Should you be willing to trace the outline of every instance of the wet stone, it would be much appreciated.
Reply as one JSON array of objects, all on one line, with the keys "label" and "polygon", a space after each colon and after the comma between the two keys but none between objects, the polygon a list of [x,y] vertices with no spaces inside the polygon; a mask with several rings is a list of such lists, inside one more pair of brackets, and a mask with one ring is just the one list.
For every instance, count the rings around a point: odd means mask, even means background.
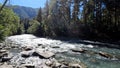
[{"label": "wet stone", "polygon": [[60,68],[62,64],[58,63],[60,62],[55,62],[53,66],[51,67],[56,68]]},{"label": "wet stone", "polygon": [[69,66],[69,68],[83,68],[78,64],[70,63]]},{"label": "wet stone", "polygon": [[30,57],[33,53],[33,51],[22,51],[21,54],[21,56],[25,58]]},{"label": "wet stone", "polygon": [[19,67],[20,68],[35,68],[35,65],[31,64],[24,64]]},{"label": "wet stone", "polygon": [[8,55],[8,51],[4,50],[1,50],[0,53],[0,58],[1,58]]},{"label": "wet stone", "polygon": [[38,46],[42,46],[42,44],[38,44]]},{"label": "wet stone", "polygon": [[88,50],[83,49],[79,48],[81,49],[70,49],[74,52],[77,52],[84,53]]},{"label": "wet stone", "polygon": [[4,53],[8,51],[6,50],[0,50],[0,53]]},{"label": "wet stone", "polygon": [[35,51],[33,54],[33,55],[38,56],[41,58],[43,58],[47,59],[54,56],[55,54],[53,52],[47,51]]},{"label": "wet stone", "polygon": [[9,65],[5,63],[6,64],[1,65],[0,68],[13,68],[13,66],[11,65]]},{"label": "wet stone", "polygon": [[9,59],[12,59],[13,56],[12,53],[8,53],[8,55],[6,56],[4,56],[1,58],[3,63],[4,62],[11,60]]},{"label": "wet stone", "polygon": [[33,49],[33,47],[29,46],[27,46],[23,48],[25,51],[29,51]]},{"label": "wet stone", "polygon": [[2,49],[1,45],[0,47],[0,51]]},{"label": "wet stone", "polygon": [[44,63],[48,66],[52,66],[53,64],[53,62],[51,61],[47,61]]},{"label": "wet stone", "polygon": [[50,46],[53,48],[61,48],[58,46]]},{"label": "wet stone", "polygon": [[112,55],[105,52],[101,52],[100,50],[99,55],[100,55],[107,58],[113,58],[113,56]]},{"label": "wet stone", "polygon": [[61,67],[59,68],[69,68],[69,67],[65,65],[61,65]]},{"label": "wet stone", "polygon": [[2,62],[6,62],[10,60],[12,58],[10,57],[2,57]]}]

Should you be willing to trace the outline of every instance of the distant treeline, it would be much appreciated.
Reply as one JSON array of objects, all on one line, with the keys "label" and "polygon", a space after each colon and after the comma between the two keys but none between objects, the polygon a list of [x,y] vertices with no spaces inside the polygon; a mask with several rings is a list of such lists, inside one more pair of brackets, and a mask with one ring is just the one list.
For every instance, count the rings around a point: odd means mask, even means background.
[{"label": "distant treeline", "polygon": [[113,39],[120,40],[120,1],[118,0],[48,0],[44,8],[40,8],[39,11],[38,15],[36,19],[40,24],[40,28],[42,31],[42,35],[45,36],[50,36],[55,37],[59,36],[70,37],[75,37],[91,39],[107,39],[111,40]]}]

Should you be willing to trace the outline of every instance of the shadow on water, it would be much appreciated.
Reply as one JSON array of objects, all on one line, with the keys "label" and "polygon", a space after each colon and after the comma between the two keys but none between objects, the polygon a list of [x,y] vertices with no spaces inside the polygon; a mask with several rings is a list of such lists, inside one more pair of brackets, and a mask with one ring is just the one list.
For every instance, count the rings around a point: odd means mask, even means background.
[{"label": "shadow on water", "polygon": [[[97,41],[93,41],[81,39],[75,38],[68,38],[62,37],[59,37],[55,38],[49,38],[51,39],[58,40],[69,43],[75,43],[88,45],[92,45],[100,47],[106,47],[111,48],[120,49],[120,42],[115,42],[107,41],[101,42]],[[48,38],[48,37],[47,36],[47,38]]]}]

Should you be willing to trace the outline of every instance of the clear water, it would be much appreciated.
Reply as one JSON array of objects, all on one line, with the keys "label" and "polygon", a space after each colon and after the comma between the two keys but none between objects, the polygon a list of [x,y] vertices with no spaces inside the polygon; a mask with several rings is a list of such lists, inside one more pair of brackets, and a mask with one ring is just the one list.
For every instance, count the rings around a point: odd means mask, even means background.
[{"label": "clear water", "polygon": [[88,68],[120,68],[120,50],[119,49],[115,49],[104,47],[101,48],[101,47],[97,48],[93,48],[92,49],[90,48],[86,48],[89,50],[92,52],[92,51],[97,52],[101,51],[106,52],[114,56],[117,56],[118,58],[119,59],[115,58],[111,59],[103,57],[98,54],[94,54],[93,52],[93,54],[85,53],[77,53],[69,52],[58,54],[56,55],[56,59],[60,60],[63,59],[66,61],[71,62],[72,61],[77,62],[75,61],[80,62],[81,62],[85,64],[87,67]]},{"label": "clear water", "polygon": [[9,50],[13,55],[18,55],[21,51],[21,49],[19,48],[13,48]]}]

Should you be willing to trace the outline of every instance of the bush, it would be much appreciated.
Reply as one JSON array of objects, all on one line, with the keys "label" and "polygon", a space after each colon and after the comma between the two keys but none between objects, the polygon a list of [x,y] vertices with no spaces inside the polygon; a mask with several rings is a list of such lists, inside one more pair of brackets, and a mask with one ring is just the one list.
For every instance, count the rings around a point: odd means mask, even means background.
[{"label": "bush", "polygon": [[17,33],[17,32],[19,25],[19,18],[12,10],[8,8],[5,8],[1,11],[0,16],[0,39],[4,39],[4,37],[12,35]]}]

